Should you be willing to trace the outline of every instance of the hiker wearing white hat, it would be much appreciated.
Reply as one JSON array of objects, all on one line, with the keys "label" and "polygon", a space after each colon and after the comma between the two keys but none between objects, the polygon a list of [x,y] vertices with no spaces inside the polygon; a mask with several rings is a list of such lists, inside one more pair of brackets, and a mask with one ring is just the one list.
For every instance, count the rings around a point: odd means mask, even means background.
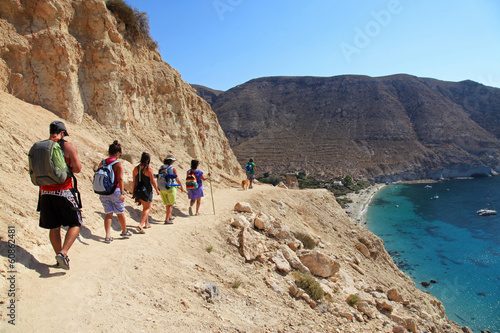
[{"label": "hiker wearing white hat", "polygon": [[164,165],[160,167],[158,175],[158,186],[160,190],[160,195],[163,201],[166,206],[166,215],[165,219],[164,224],[173,224],[174,217],[172,215],[173,205],[175,204],[177,192],[177,186],[179,186],[182,192],[184,192],[184,188],[178,177],[177,171],[173,165],[174,161],[176,161],[174,154],[169,154],[163,161]]}]

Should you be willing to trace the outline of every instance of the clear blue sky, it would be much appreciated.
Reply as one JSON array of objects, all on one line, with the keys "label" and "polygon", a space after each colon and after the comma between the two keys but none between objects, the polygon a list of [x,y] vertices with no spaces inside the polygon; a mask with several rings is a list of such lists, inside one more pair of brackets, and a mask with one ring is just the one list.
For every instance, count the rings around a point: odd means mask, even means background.
[{"label": "clear blue sky", "polygon": [[500,88],[500,1],[492,0],[287,0],[125,0],[129,5],[148,14],[152,36],[159,44],[163,60],[179,71],[184,81],[220,90],[226,90],[255,78],[269,76],[332,76],[346,74],[357,74],[379,76],[401,73],[450,81],[472,80]]}]

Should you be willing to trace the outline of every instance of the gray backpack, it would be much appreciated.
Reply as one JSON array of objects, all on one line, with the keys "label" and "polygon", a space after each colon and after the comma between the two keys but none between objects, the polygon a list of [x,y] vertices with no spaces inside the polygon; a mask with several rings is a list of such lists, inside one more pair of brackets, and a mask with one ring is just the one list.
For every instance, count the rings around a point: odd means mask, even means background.
[{"label": "gray backpack", "polygon": [[37,186],[48,185],[54,185],[63,183],[68,177],[71,177],[71,171],[65,161],[62,148],[58,142],[49,139],[36,142],[31,148],[28,154],[29,160],[29,172],[32,183]]},{"label": "gray backpack", "polygon": [[167,190],[171,188],[169,187],[175,186],[175,179],[178,176],[173,173],[173,168],[175,168],[171,165],[164,165],[160,168],[158,176],[158,182],[157,182],[159,190]]}]

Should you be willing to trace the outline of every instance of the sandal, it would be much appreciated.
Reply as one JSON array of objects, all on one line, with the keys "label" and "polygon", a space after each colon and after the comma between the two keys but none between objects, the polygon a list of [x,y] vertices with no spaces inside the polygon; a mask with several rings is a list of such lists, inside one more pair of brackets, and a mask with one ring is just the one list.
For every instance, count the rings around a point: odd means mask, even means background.
[{"label": "sandal", "polygon": [[164,224],[173,224],[172,220],[174,219],[168,219],[170,220],[166,220],[165,219]]},{"label": "sandal", "polygon": [[58,266],[66,270],[68,270],[70,269],[69,264],[69,257],[61,252],[59,252],[55,257],[56,260],[58,264]]},{"label": "sandal", "polygon": [[123,231],[120,235],[121,237],[128,238],[132,236],[132,234],[128,231],[124,232]]},{"label": "sandal", "polygon": [[145,234],[145,230],[144,232],[143,228],[139,227],[137,227],[137,233],[141,234]]},{"label": "sandal", "polygon": [[113,237],[105,237],[105,238],[104,242],[109,244],[110,243],[113,241]]}]

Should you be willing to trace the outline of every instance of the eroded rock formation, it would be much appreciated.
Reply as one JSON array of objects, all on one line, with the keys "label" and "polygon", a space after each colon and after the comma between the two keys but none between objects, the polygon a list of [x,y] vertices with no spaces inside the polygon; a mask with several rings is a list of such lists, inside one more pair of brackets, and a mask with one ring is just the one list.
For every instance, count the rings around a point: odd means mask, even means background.
[{"label": "eroded rock formation", "polygon": [[196,94],[193,88],[182,80],[180,74],[163,61],[158,51],[144,43],[132,43],[124,38],[125,24],[115,17],[107,8],[104,0],[8,0],[0,2],[0,88],[27,102],[41,106],[74,123],[80,123],[86,113],[106,127],[122,131],[140,137],[148,146],[148,137],[151,132],[162,138],[166,146],[174,146],[186,150],[189,156],[201,158],[209,153],[216,156],[220,167],[234,174],[239,167],[215,115],[208,104]]}]

